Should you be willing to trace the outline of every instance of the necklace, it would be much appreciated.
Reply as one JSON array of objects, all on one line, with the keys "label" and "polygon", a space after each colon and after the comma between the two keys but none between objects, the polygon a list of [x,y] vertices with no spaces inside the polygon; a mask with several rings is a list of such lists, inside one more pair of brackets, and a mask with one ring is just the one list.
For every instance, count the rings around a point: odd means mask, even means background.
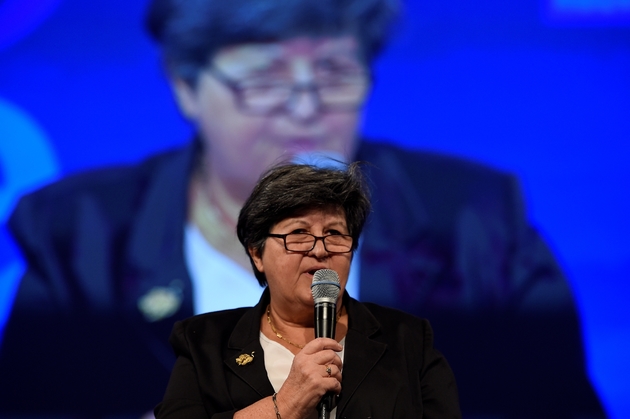
[{"label": "necklace", "polygon": [[[275,328],[271,320],[270,313],[270,306],[269,304],[266,311],[267,321],[275,335],[280,339],[283,340],[291,345],[296,347],[300,349],[304,349],[304,345],[301,345],[293,342],[282,336]],[[343,305],[342,307],[337,313],[336,317],[336,321],[339,321],[343,309]]]}]

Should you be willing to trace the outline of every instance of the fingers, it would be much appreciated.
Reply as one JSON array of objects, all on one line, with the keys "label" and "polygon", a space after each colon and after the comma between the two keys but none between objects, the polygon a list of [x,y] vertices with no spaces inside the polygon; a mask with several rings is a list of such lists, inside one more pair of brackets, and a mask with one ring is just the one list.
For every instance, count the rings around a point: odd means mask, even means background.
[{"label": "fingers", "polygon": [[316,377],[328,377],[328,368],[330,368],[330,376],[341,379],[342,360],[337,353],[329,349],[326,349],[313,354],[301,353],[296,355],[293,362],[294,366],[305,375],[312,375]]},{"label": "fingers", "polygon": [[341,368],[338,366],[334,364],[328,364],[323,367],[325,367],[323,375],[326,378],[331,378],[337,380],[340,384],[342,380]]},{"label": "fingers", "polygon": [[329,349],[338,352],[342,351],[343,347],[339,343],[333,339],[327,338],[317,338],[310,342],[305,345],[302,351],[308,354],[313,354],[322,350]]},{"label": "fingers", "polygon": [[341,386],[342,376],[341,372],[343,364],[342,360],[337,352],[344,350],[342,346],[332,339],[324,338],[319,338],[309,342],[295,358],[294,363],[300,366],[304,374],[310,376],[319,383],[318,387],[327,391],[331,391],[337,393],[341,392]]},{"label": "fingers", "polygon": [[314,354],[309,355],[305,354],[305,355],[312,363],[324,366],[328,364],[333,364],[341,368],[342,366],[342,362],[339,356],[336,352],[326,349],[328,350],[323,350]]},{"label": "fingers", "polygon": [[342,362],[337,352],[343,351],[343,347],[339,343],[332,339],[324,338],[318,338],[308,343],[298,355],[307,356],[314,363],[320,365],[327,365],[329,364],[338,366],[339,371],[342,367]]},{"label": "fingers", "polygon": [[313,408],[325,393],[330,392],[339,394],[341,390],[342,372],[342,362],[338,352],[344,348],[334,340],[325,338],[319,338],[308,343],[295,357],[288,377],[283,385],[282,391],[283,397],[293,401],[296,408]]}]

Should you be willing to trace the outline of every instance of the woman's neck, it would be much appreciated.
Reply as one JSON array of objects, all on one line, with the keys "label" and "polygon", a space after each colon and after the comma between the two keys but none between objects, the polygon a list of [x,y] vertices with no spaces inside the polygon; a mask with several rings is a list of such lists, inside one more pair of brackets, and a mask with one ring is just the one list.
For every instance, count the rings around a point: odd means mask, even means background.
[{"label": "woman's neck", "polygon": [[244,202],[237,198],[229,190],[219,177],[206,170],[201,166],[192,176],[189,185],[189,206],[188,219],[198,227],[206,241],[217,250],[237,263],[247,270],[252,270],[249,261],[236,235],[236,227],[240,210]]},{"label": "woman's neck", "polygon": [[[290,313],[279,312],[274,309],[273,303],[270,303],[261,319],[261,330],[266,337],[282,345],[296,355],[306,344],[314,339],[315,333],[314,328],[312,323],[313,317],[312,311],[302,316],[298,316]],[[335,338],[339,342],[346,336],[348,323],[348,319],[347,314],[343,306],[338,309]],[[303,321],[299,321],[300,317]]]}]

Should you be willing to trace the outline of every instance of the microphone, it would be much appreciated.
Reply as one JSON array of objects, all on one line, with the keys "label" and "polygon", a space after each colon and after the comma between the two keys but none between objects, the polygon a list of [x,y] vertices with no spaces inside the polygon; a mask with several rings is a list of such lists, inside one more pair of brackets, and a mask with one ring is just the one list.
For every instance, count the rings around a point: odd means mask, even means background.
[{"label": "microphone", "polygon": [[[337,300],[340,290],[340,281],[338,275],[335,271],[328,269],[320,269],[314,273],[311,289],[314,301],[314,314],[315,338],[324,337],[334,339],[336,327],[336,306]],[[333,398],[333,393],[326,393],[318,404],[317,408],[320,419],[328,419],[332,410]]]}]

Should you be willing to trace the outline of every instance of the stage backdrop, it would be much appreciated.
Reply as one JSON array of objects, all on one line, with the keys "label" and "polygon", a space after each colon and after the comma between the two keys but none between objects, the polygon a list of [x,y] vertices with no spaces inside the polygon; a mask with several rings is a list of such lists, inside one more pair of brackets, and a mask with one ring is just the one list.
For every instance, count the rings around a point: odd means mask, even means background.
[{"label": "stage backdrop", "polygon": [[[482,0],[406,1],[405,19],[397,28],[395,41],[376,65],[376,86],[364,117],[364,134],[415,148],[430,149],[472,158],[518,174],[523,181],[531,220],[549,240],[569,276],[581,314],[590,374],[611,418],[630,418],[630,308],[630,243],[630,145],[630,2],[623,0]],[[4,323],[23,263],[2,225],[20,194],[69,173],[106,164],[137,161],[150,153],[185,143],[191,131],[177,114],[161,70],[156,50],[145,35],[141,23],[146,0],[1,0],[0,5],[0,325]]]}]

